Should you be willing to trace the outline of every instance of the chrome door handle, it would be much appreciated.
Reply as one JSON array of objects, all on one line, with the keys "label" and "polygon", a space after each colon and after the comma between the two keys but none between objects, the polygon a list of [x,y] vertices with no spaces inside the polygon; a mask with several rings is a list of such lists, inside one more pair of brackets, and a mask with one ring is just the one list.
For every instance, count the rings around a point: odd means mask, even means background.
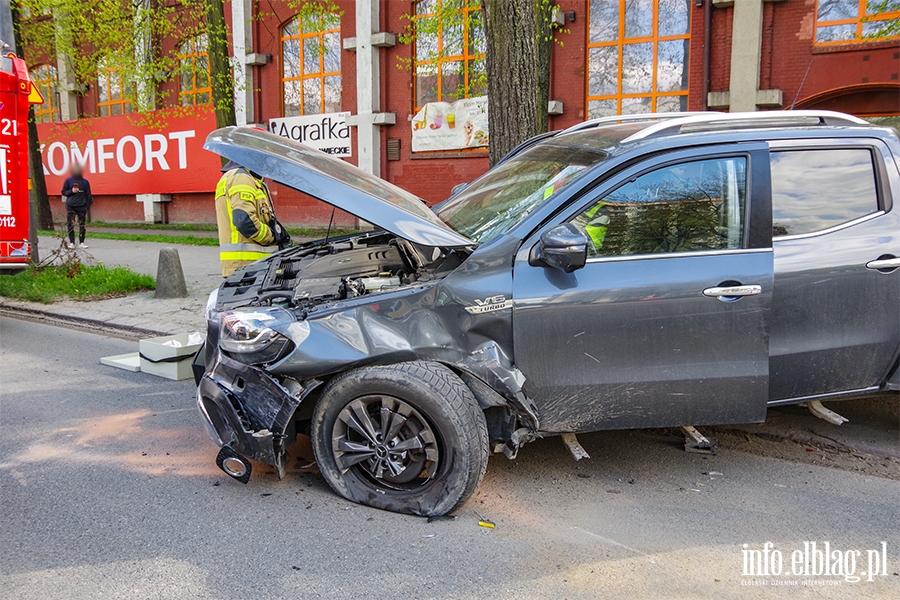
[{"label": "chrome door handle", "polygon": [[878,259],[870,261],[866,263],[865,267],[872,270],[889,269],[893,269],[900,268],[900,258],[886,258],[882,259]]},{"label": "chrome door handle", "polygon": [[761,285],[739,285],[741,286],[717,287],[711,287],[703,290],[703,295],[710,297],[732,297],[757,295],[761,293]]}]

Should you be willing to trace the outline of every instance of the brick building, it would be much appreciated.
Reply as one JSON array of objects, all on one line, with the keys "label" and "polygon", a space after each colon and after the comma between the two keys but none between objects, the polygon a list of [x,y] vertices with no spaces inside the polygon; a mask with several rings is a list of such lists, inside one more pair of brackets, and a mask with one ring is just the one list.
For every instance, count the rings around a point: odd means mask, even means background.
[{"label": "brick building", "polygon": [[[557,18],[565,24],[552,51],[550,129],[560,129],[594,116],[641,112],[814,108],[840,110],[869,118],[900,115],[900,40],[897,35],[900,4],[885,3],[898,11],[866,14],[880,2],[854,0],[559,0]],[[475,141],[470,147],[413,152],[414,118],[430,102],[451,101],[459,96],[459,83],[475,81],[483,68],[483,40],[476,15],[462,36],[439,35],[428,41],[444,48],[439,60],[426,60],[415,53],[422,44],[397,42],[409,24],[408,14],[431,11],[436,0],[334,0],[339,13],[315,23],[301,23],[286,2],[270,2],[261,18],[253,0],[234,0],[225,7],[232,20],[232,42],[238,80],[247,81],[236,90],[238,122],[269,126],[272,119],[347,112],[350,135],[348,160],[432,202],[443,200],[456,184],[472,180],[488,168],[487,149]],[[84,160],[98,196],[91,217],[108,221],[214,222],[212,194],[217,178],[216,159],[198,148],[215,123],[210,110],[204,38],[157,40],[161,52],[174,52],[191,67],[192,75],[176,77],[161,86],[172,103],[196,107],[193,113],[154,125],[137,124],[125,115],[135,108],[115,67],[103,67],[94,81],[74,83],[65,72],[64,61],[25,49],[34,77],[49,100],[39,114],[48,184],[53,192],[70,160]],[[272,188],[280,218],[288,224],[323,225],[332,213],[330,207],[277,184]],[[484,95],[475,84],[466,86],[461,96]],[[352,216],[338,215],[337,223],[353,224]],[[51,202],[60,217],[62,203]]]}]

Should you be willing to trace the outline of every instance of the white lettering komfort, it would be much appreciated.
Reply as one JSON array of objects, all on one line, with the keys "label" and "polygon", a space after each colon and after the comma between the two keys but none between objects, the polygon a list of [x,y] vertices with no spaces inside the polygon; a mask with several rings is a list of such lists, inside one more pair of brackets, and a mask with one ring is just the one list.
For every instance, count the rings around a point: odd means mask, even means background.
[{"label": "white lettering komfort", "polygon": [[196,130],[171,131],[166,135],[156,133],[143,135],[142,139],[133,135],[127,135],[117,138],[102,138],[88,141],[81,147],[74,141],[67,145],[60,141],[41,146],[44,175],[67,176],[72,164],[79,164],[88,173],[104,173],[117,169],[124,173],[135,173],[142,169],[148,171],[170,171],[175,164],[178,170],[186,170],[188,165],[187,140],[196,137]]}]

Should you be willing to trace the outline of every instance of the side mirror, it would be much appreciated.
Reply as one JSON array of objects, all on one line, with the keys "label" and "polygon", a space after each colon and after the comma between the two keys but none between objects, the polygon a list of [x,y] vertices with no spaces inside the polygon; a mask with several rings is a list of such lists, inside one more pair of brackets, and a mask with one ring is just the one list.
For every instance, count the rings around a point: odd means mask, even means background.
[{"label": "side mirror", "polygon": [[585,266],[587,258],[589,241],[586,235],[573,224],[569,223],[552,228],[543,233],[539,242],[532,251],[529,264],[548,266],[567,273],[571,273]]}]

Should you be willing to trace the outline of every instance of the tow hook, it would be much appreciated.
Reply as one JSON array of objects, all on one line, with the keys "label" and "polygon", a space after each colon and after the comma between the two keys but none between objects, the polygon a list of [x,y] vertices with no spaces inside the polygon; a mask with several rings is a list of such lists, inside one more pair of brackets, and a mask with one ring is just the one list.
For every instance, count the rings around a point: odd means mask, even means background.
[{"label": "tow hook", "polygon": [[244,484],[248,484],[252,471],[252,466],[248,459],[240,455],[228,446],[223,446],[220,450],[215,461],[218,467],[222,469],[227,475]]},{"label": "tow hook", "polygon": [[680,428],[685,436],[685,451],[694,453],[715,454],[715,448],[718,441],[712,438],[708,438],[703,435],[693,426],[684,426]]}]

